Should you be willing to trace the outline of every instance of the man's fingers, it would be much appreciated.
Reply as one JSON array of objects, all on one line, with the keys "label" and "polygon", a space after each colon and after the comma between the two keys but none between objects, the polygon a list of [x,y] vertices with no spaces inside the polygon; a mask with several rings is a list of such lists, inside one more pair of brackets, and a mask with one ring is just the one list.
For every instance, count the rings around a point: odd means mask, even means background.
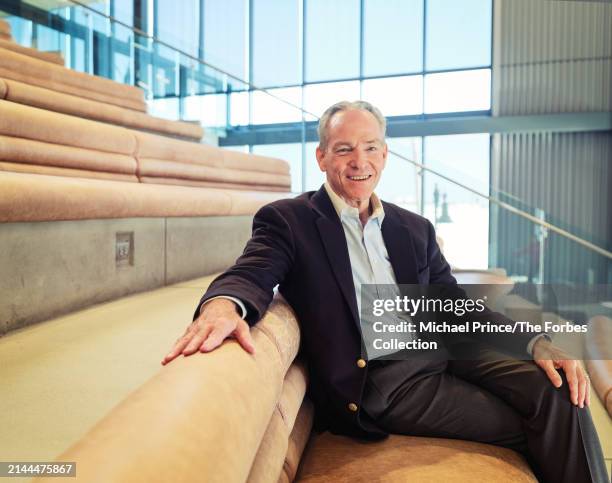
[{"label": "man's fingers", "polygon": [[590,396],[591,388],[590,379],[588,375],[589,374],[585,374],[586,379],[587,383],[586,386],[585,403],[588,408],[590,405]]},{"label": "man's fingers", "polygon": [[577,401],[580,408],[583,408],[586,396],[587,386],[588,384],[586,378],[582,377],[579,381],[578,386],[578,397]]},{"label": "man's fingers", "polygon": [[198,351],[203,342],[208,336],[208,334],[212,331],[212,327],[210,325],[206,325],[198,332],[194,334],[187,346],[183,349],[182,354],[186,356],[190,355]]},{"label": "man's fingers", "polygon": [[234,332],[234,336],[243,348],[248,352],[254,354],[255,349],[252,338],[250,332],[248,324],[244,323],[240,323]]},{"label": "man's fingers", "polygon": [[228,335],[225,331],[215,327],[209,334],[205,341],[201,344],[200,351],[203,352],[207,352],[211,351],[220,345],[227,336]]},{"label": "man's fingers", "polygon": [[566,360],[563,364],[563,369],[566,375],[568,382],[570,393],[570,398],[573,404],[578,405],[579,381],[576,372],[576,365],[575,361],[570,360]]},{"label": "man's fingers", "polygon": [[176,341],[175,345],[170,352],[166,355],[162,361],[162,365],[165,365],[177,357],[183,350],[187,345],[191,339],[191,335],[187,334]]},{"label": "man's fingers", "polygon": [[554,386],[558,388],[562,386],[562,378],[554,367],[553,361],[549,360],[541,360],[541,366],[551,381]]}]

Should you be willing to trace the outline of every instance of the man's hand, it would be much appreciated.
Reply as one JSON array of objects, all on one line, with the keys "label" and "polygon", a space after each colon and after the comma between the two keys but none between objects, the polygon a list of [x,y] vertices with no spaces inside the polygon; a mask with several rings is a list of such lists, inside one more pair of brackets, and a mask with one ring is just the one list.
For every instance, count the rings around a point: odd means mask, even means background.
[{"label": "man's hand", "polygon": [[236,313],[236,304],[230,300],[224,299],[215,299],[204,306],[199,317],[189,325],[185,332],[175,343],[174,347],[164,358],[161,363],[165,365],[181,354],[188,356],[198,351],[203,352],[210,352],[220,345],[227,337],[234,337],[247,352],[254,354],[254,347],[248,324]]},{"label": "man's hand", "polygon": [[556,369],[561,368],[565,373],[569,386],[571,402],[581,408],[585,405],[590,406],[590,383],[589,378],[580,362],[553,344],[547,339],[542,338],[535,343],[533,350],[533,357],[534,361],[540,368],[544,370],[555,387],[559,388],[562,384],[562,379]]}]

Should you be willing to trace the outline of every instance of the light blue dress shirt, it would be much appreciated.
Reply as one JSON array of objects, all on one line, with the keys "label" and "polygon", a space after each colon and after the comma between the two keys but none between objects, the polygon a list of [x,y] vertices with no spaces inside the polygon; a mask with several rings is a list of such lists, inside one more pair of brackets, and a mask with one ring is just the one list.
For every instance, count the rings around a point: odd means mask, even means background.
[{"label": "light blue dress shirt", "polygon": [[[324,186],[340,219],[346,238],[362,331],[362,336],[367,343],[366,347],[369,358],[378,357],[398,352],[394,349],[387,350],[379,349],[373,351],[370,342],[377,338],[387,339],[389,334],[376,334],[373,329],[370,317],[362,317],[362,294],[361,287],[365,284],[372,285],[372,289],[364,293],[364,297],[373,297],[379,299],[394,299],[401,295],[383,238],[381,228],[385,214],[382,204],[376,194],[373,193],[370,200],[372,211],[365,224],[360,221],[358,209],[350,206],[332,190],[331,186],[326,182]],[[408,342],[416,338],[414,333],[396,333],[392,336],[399,341]],[[406,314],[399,314],[400,321],[411,322],[410,317]],[[372,306],[371,299],[368,306]]]}]

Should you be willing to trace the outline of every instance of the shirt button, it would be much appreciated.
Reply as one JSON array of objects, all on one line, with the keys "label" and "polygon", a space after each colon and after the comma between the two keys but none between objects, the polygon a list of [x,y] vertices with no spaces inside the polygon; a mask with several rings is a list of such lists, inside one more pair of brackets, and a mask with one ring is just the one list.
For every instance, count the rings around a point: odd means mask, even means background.
[{"label": "shirt button", "polygon": [[367,364],[365,360],[363,359],[358,359],[356,363],[359,368],[365,368]]},{"label": "shirt button", "polygon": [[352,412],[356,412],[358,410],[358,406],[354,403],[352,403],[352,402],[348,404],[348,409]]}]

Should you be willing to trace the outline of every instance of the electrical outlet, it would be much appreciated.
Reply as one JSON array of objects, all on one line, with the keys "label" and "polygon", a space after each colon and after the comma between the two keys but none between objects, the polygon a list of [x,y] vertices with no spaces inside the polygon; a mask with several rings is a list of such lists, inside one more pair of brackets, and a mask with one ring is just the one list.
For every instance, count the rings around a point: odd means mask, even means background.
[{"label": "electrical outlet", "polygon": [[133,232],[116,232],[116,243],[115,247],[116,257],[116,267],[129,266],[134,266],[134,236]]}]

